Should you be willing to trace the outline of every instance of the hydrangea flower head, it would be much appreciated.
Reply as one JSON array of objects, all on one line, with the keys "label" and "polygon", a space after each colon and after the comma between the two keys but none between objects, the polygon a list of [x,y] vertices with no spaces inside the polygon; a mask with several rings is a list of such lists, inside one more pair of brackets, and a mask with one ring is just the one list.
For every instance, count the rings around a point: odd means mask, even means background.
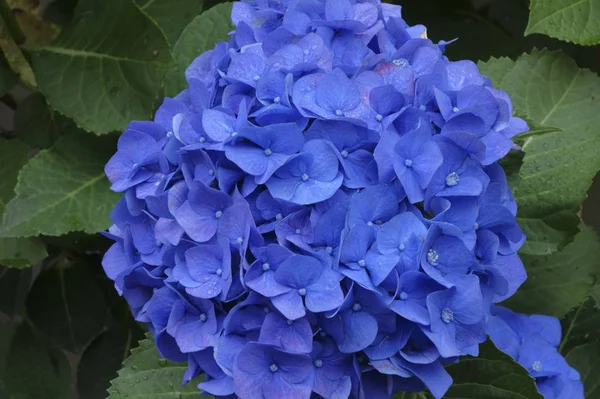
[{"label": "hydrangea flower head", "polygon": [[[513,116],[509,96],[494,88],[471,61],[452,62],[443,55],[446,42],[432,43],[423,26],[410,26],[401,18],[400,7],[373,0],[313,0],[285,1],[255,0],[234,3],[231,19],[237,27],[228,40],[199,56],[185,71],[189,88],[163,102],[153,122],[132,122],[119,141],[118,151],[105,167],[113,190],[125,193],[113,213],[109,235],[115,242],[103,260],[105,271],[128,302],[137,321],[148,323],[162,356],[190,364],[184,382],[205,373],[199,388],[217,398],[266,399],[354,398],[388,399],[398,390],[427,390],[440,399],[453,381],[443,366],[463,355],[478,355],[478,346],[502,327],[514,340],[502,336],[499,346],[529,369],[547,398],[562,397],[561,390],[575,388],[576,375],[556,353],[554,336],[509,315],[491,314],[497,303],[512,295],[527,277],[517,252],[525,238],[515,219],[516,205],[498,161],[514,147],[511,137],[527,130],[526,122]],[[524,342],[516,337],[529,330]]]}]

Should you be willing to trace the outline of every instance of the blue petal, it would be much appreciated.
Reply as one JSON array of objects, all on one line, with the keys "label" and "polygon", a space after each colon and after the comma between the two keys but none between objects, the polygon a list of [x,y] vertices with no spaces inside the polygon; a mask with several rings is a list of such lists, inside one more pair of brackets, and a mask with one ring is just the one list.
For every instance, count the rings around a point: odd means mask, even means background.
[{"label": "blue petal", "polygon": [[310,324],[306,318],[294,320],[291,324],[283,317],[274,312],[270,312],[266,317],[260,331],[259,342],[277,346],[288,352],[301,353],[310,353],[312,349],[313,334]]},{"label": "blue petal", "polygon": [[317,105],[324,109],[337,115],[342,112],[354,109],[360,103],[360,94],[354,83],[339,69],[335,69],[324,77],[316,88],[315,100]]},{"label": "blue petal", "polygon": [[299,289],[303,288],[305,289],[309,286],[316,283],[323,273],[324,267],[317,259],[308,256],[294,254],[281,263],[276,271],[275,278],[278,283],[291,288]]},{"label": "blue petal", "polygon": [[403,360],[399,360],[400,364],[409,370],[422,381],[423,381],[429,390],[436,399],[442,398],[451,386],[453,381],[451,377],[440,362],[436,362],[424,365],[412,364]]},{"label": "blue petal", "polygon": [[233,80],[241,82],[249,85],[255,87],[258,81],[264,73],[266,68],[266,60],[263,56],[249,52],[236,54],[231,58],[231,62],[227,71],[227,77]]},{"label": "blue petal", "polygon": [[271,298],[273,305],[287,318],[291,320],[295,320],[304,317],[306,313],[302,299],[301,295],[299,294],[297,290],[293,290],[286,293],[279,295],[275,297]]},{"label": "blue petal", "polygon": [[202,118],[202,126],[207,135],[213,140],[220,142],[230,138],[233,131],[235,131],[235,117],[230,113],[225,110],[211,109],[203,111]]},{"label": "blue petal", "polygon": [[341,277],[338,273],[329,269],[325,269],[317,282],[311,285],[307,290],[305,302],[308,309],[314,313],[329,311],[337,308],[343,303],[344,297],[339,281],[340,281]]},{"label": "blue petal", "polygon": [[350,310],[327,320],[324,323],[324,327],[327,332],[332,335],[338,346],[339,350],[343,353],[353,353],[364,349],[373,343],[377,334],[377,322],[373,316],[365,312]]}]

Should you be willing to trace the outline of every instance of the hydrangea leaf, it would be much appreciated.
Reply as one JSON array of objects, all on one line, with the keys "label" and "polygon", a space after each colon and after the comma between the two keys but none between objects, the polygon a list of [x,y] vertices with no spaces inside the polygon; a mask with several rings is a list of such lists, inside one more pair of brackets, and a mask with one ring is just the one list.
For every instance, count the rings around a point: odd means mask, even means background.
[{"label": "hydrangea leaf", "polygon": [[521,252],[525,254],[540,255],[554,252],[567,243],[577,231],[577,213],[595,174],[600,167],[600,159],[596,156],[600,148],[600,136],[596,131],[600,119],[600,115],[597,111],[600,98],[600,77],[590,71],[578,68],[572,59],[560,52],[536,51],[520,57],[516,62],[506,59],[494,59],[480,64],[481,72],[491,77],[497,87],[507,91],[511,96],[516,112],[532,121],[541,129],[541,133],[524,134],[522,148],[525,154],[520,172],[520,179],[513,189],[519,208],[519,217],[528,239]]},{"label": "hydrangea leaf", "polygon": [[525,34],[528,35],[536,33],[544,34],[559,39],[583,45],[597,45],[600,41],[600,3],[596,0],[532,0],[530,6],[531,11],[527,28]]},{"label": "hydrangea leaf", "polygon": [[8,66],[4,65],[4,63],[0,61],[0,95],[3,95],[11,89],[17,82],[17,77]]},{"label": "hydrangea leaf", "polygon": [[100,137],[72,133],[62,137],[51,149],[43,150],[26,164],[19,175],[19,180],[15,189],[16,195],[7,205],[4,222],[0,227],[0,237],[17,237],[43,235],[61,235],[71,231],[82,231],[93,233],[104,229],[110,225],[109,214],[119,198],[118,194],[111,192],[103,170],[104,166],[114,147],[114,139],[110,137]]},{"label": "hydrangea leaf", "polygon": [[23,166],[27,162],[29,154],[29,147],[25,144],[16,140],[12,140],[0,139],[0,158],[3,162],[0,162],[0,176],[3,176],[0,180],[0,215],[2,212],[2,208],[14,195],[14,189],[17,182],[18,173]]},{"label": "hydrangea leaf", "polygon": [[15,127],[15,133],[20,140],[35,148],[48,148],[62,135],[67,132],[73,131],[76,127],[73,121],[54,111],[47,103],[44,97],[38,91],[27,97],[18,107],[14,117]]},{"label": "hydrangea leaf", "polygon": [[600,251],[600,243],[595,232],[590,229],[585,229],[576,235],[575,239],[561,250],[551,255],[532,255],[522,254],[521,256],[527,270],[528,278],[512,297],[503,303],[513,311],[530,314],[537,313],[552,315],[560,318],[584,301],[590,292],[594,283],[594,274],[600,270],[600,260],[597,255]]},{"label": "hydrangea leaf", "polygon": [[0,238],[0,264],[15,268],[25,268],[37,263],[48,256],[44,243],[40,239],[33,237],[22,237],[20,238]]},{"label": "hydrangea leaf", "polygon": [[[29,148],[26,144],[16,140],[6,140],[0,139],[0,176],[3,176],[0,180],[0,217],[4,212],[5,204],[14,197],[14,188],[16,184],[19,171],[28,160]],[[47,256],[46,249],[42,241],[36,238],[0,238],[0,263],[7,266],[21,268],[32,265]]]},{"label": "hydrangea leaf", "polygon": [[[489,341],[480,346],[480,353],[478,357],[468,356],[460,359],[458,363],[451,364],[445,367],[453,379],[453,383],[444,398],[478,399],[483,398],[508,399],[540,399],[544,397],[538,392],[534,380],[525,369],[510,357],[499,350]],[[433,399],[432,395],[428,393],[399,393],[393,399]]]},{"label": "hydrangea leaf", "polygon": [[0,323],[0,395],[5,395],[2,397],[7,397],[6,388],[4,382],[6,377],[5,377],[7,362],[7,358],[10,351],[10,346],[14,336],[16,329],[13,323],[5,322]]},{"label": "hydrangea leaf", "polygon": [[64,354],[25,323],[16,331],[12,341],[7,360],[5,387],[9,398],[43,399],[52,398],[66,398],[71,397],[72,381],[70,364]]},{"label": "hydrangea leaf", "polygon": [[144,338],[141,329],[131,321],[125,325],[119,324],[103,333],[92,342],[83,354],[80,362],[78,366],[77,377],[77,390],[80,398],[93,399],[105,399],[107,394],[107,389],[110,385],[110,381],[117,376],[117,371],[129,353],[131,348],[137,346],[139,340]]},{"label": "hydrangea leaf", "polygon": [[563,337],[560,346],[560,351],[563,355],[567,355],[572,350],[577,347],[591,342],[597,340],[600,336],[600,312],[597,301],[594,297],[594,292],[600,291],[600,287],[596,286],[591,296],[584,301],[565,316],[561,323],[563,331]]},{"label": "hydrangea leaf", "polygon": [[33,272],[32,268],[29,268],[21,270],[4,267],[0,267],[0,312],[1,312],[12,318],[16,314],[19,312],[24,305],[31,286],[33,276]]},{"label": "hydrangea leaf", "polygon": [[33,66],[40,89],[55,110],[74,119],[78,125],[85,129],[99,134],[124,129],[129,121],[135,119],[145,120],[151,117],[162,80],[172,61],[168,44],[159,27],[130,0],[81,0],[78,4],[73,21],[50,46],[34,47]]},{"label": "hydrangea leaf", "polygon": [[176,43],[185,27],[202,11],[203,0],[135,0],[138,6],[152,18],[163,31],[169,43],[173,44]]},{"label": "hydrangea leaf", "polygon": [[567,362],[579,372],[584,386],[585,398],[588,399],[595,399],[600,397],[600,385],[598,382],[600,378],[600,342],[596,341],[579,346],[570,351],[566,356]]},{"label": "hydrangea leaf", "polygon": [[542,399],[542,395],[538,392],[533,378],[529,375],[527,371],[510,357],[499,350],[489,341],[480,346],[480,353],[478,357],[468,357],[461,359],[458,363],[449,365],[447,369],[454,381],[445,397],[452,398],[477,399],[481,398],[516,399]]},{"label": "hydrangea leaf", "polygon": [[230,15],[233,3],[228,2],[221,3],[209,9],[198,16],[186,27],[173,48],[173,55],[175,59],[175,64],[165,78],[165,95],[173,97],[188,86],[185,77],[185,69],[190,65],[193,60],[205,51],[211,49],[218,41],[228,40],[228,33],[234,29],[231,23]]},{"label": "hydrangea leaf", "polygon": [[95,276],[89,271],[88,264],[78,263],[73,266],[62,266],[54,267],[45,271],[37,278],[27,299],[27,315],[36,328],[42,332],[62,348],[74,353],[81,353],[90,342],[103,331],[108,314],[108,308],[104,300],[102,292],[95,280]]},{"label": "hydrangea leaf", "polygon": [[422,392],[401,392],[397,394],[396,394],[393,399],[429,399],[430,395],[427,394]]},{"label": "hydrangea leaf", "polygon": [[596,286],[588,300],[584,302],[567,315],[561,323],[563,328],[563,339],[559,349],[571,366],[577,369],[580,373],[585,391],[585,398],[590,399],[598,398],[600,394],[600,387],[597,383],[600,373],[600,363],[598,360],[600,356],[600,342],[598,339],[600,332],[600,311],[598,308],[598,294],[600,294],[600,286]]},{"label": "hydrangea leaf", "polygon": [[119,376],[111,382],[112,386],[109,390],[109,399],[116,399],[138,397],[148,399],[173,399],[196,398],[199,393],[196,387],[198,381],[193,381],[182,387],[182,379],[188,364],[171,362],[160,357],[152,340],[148,335],[148,338],[140,342],[138,347],[132,350],[131,354],[123,364],[123,368],[118,372]]}]

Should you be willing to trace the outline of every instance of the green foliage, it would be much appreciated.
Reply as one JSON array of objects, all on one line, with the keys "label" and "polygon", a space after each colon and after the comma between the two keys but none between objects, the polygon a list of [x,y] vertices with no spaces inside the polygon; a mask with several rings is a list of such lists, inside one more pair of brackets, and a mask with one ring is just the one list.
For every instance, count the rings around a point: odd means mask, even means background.
[{"label": "green foliage", "polygon": [[19,140],[23,141],[31,147],[41,149],[51,147],[62,134],[75,131],[76,127],[73,121],[55,112],[47,103],[42,93],[36,92],[27,97],[19,106],[15,113],[14,121],[15,125],[15,133]]},{"label": "green foliage", "polygon": [[525,155],[519,174],[520,179],[512,188],[519,207],[519,220],[528,238],[521,252],[532,255],[544,255],[556,251],[573,238],[579,224],[577,213],[595,174],[600,167],[600,137],[596,130],[600,120],[600,115],[597,111],[600,100],[600,77],[590,71],[579,69],[573,60],[561,53],[542,51],[535,51],[530,54],[521,56],[516,62],[508,59],[493,60],[480,64],[483,73],[491,77],[496,86],[510,93],[517,114],[525,116],[544,131],[538,133],[534,131],[524,136],[522,147]]},{"label": "green foliage", "polygon": [[19,172],[23,165],[27,162],[29,153],[29,147],[23,143],[16,140],[8,140],[0,139],[0,159],[2,159],[2,163],[0,163],[0,175],[3,177],[0,180],[0,212],[3,207],[14,195],[14,188],[17,182],[17,177]]},{"label": "green foliage", "polygon": [[196,57],[205,51],[210,49],[219,41],[227,40],[227,35],[233,28],[230,18],[232,3],[222,3],[213,7],[195,18],[185,29],[176,43],[173,48],[173,55],[175,59],[175,63],[166,76],[164,87],[166,96],[173,96],[187,87],[187,82],[185,79],[185,70]]},{"label": "green foliage", "polygon": [[455,382],[448,392],[445,397],[450,398],[478,399],[483,398],[513,399],[542,399],[535,386],[533,379],[524,368],[507,355],[499,351],[490,341],[480,347],[480,353],[478,357],[468,357],[455,364],[452,364],[446,367]]},{"label": "green foliage", "polygon": [[600,272],[600,243],[596,234],[593,230],[586,228],[576,236],[574,240],[562,250],[552,255],[536,255],[522,254],[521,258],[526,266],[528,278],[515,294],[503,304],[516,311],[528,314],[536,313],[552,315],[560,318],[584,301],[590,294],[596,277]]},{"label": "green foliage", "polygon": [[559,349],[571,366],[577,369],[581,375],[581,379],[584,385],[586,399],[595,399],[600,397],[600,389],[598,385],[598,377],[600,373],[600,311],[598,307],[597,297],[600,292],[600,286],[596,286],[590,297],[563,319],[562,323],[563,327],[564,335]]},{"label": "green foliage", "polygon": [[124,129],[130,120],[150,118],[164,74],[172,61],[168,44],[162,32],[148,16],[133,4],[133,0],[80,0],[73,21],[51,45],[33,48],[33,67],[42,93],[57,111],[74,119],[77,124],[86,130],[99,134]]},{"label": "green foliage", "polygon": [[28,295],[33,278],[33,272],[32,268],[19,269],[4,267],[0,267],[0,312],[12,318],[22,310]]},{"label": "green foliage", "polygon": [[15,189],[17,195],[7,205],[3,224],[0,227],[0,237],[27,237],[41,234],[50,235],[59,235],[78,230],[93,233],[109,227],[108,216],[119,196],[109,190],[109,184],[103,172],[104,165],[114,150],[114,139],[110,137],[103,138],[72,133],[61,138],[52,148],[40,151],[38,155],[26,164],[19,175],[19,180]]},{"label": "green foliage", "polygon": [[597,45],[600,41],[600,2],[597,0],[532,0],[530,5],[531,11],[529,22],[525,33],[528,34],[540,33],[563,40],[584,45]]},{"label": "green foliage", "polygon": [[[451,399],[480,399],[484,398],[505,399],[543,399],[542,395],[538,392],[533,379],[526,370],[507,355],[499,350],[489,341],[480,346],[480,353],[478,357],[464,357],[457,363],[451,364],[446,367],[453,379],[453,384],[444,398]],[[393,399],[433,399],[432,395],[428,393],[399,393]]]},{"label": "green foliage", "polygon": [[600,385],[597,383],[600,378],[600,341],[586,344],[577,347],[567,354],[566,359],[568,363],[579,371],[585,390],[585,398],[590,399],[598,398],[600,394]]},{"label": "green foliage", "polygon": [[125,360],[129,353],[130,349],[137,346],[139,340],[144,338],[143,334],[137,326],[131,323],[125,325],[117,324],[102,334],[92,342],[83,354],[77,370],[77,390],[80,398],[91,399],[103,399],[107,397],[107,390],[110,386],[110,381],[117,376],[117,371]]},{"label": "green foliage", "polygon": [[131,355],[124,363],[118,377],[111,382],[112,386],[109,390],[109,399],[123,399],[133,397],[138,397],[146,399],[175,399],[194,398],[199,394],[196,386],[199,381],[192,381],[184,387],[182,383],[183,376],[188,364],[174,363],[160,357],[151,338],[149,337],[139,343],[139,347],[132,350]]},{"label": "green foliage", "polygon": [[[6,140],[0,139],[0,176],[3,176],[0,180],[0,217],[4,214],[5,206],[14,196],[14,189],[16,184],[19,171],[27,161],[30,149],[27,145],[16,140]],[[47,256],[46,249],[43,243],[38,238],[20,238],[11,237],[7,238],[0,238],[0,263],[8,266],[21,268],[29,266],[39,261]]]},{"label": "green foliage", "polygon": [[103,294],[86,265],[74,265],[69,267],[61,266],[52,268],[45,271],[37,278],[27,301],[27,313],[33,325],[63,349],[73,353],[81,353],[91,341],[103,331],[108,314],[108,308],[103,298]]},{"label": "green foliage", "polygon": [[17,78],[10,68],[3,63],[0,63],[0,95],[3,95],[11,89],[17,82]]},{"label": "green foliage", "polygon": [[138,6],[154,20],[164,33],[169,43],[172,45],[176,43],[184,29],[202,10],[203,0],[135,0]]},{"label": "green foliage", "polygon": [[71,370],[66,356],[54,346],[48,344],[45,338],[24,323],[14,334],[8,355],[4,381],[7,396],[2,396],[12,399],[33,399],[66,398],[70,396],[72,385]]}]

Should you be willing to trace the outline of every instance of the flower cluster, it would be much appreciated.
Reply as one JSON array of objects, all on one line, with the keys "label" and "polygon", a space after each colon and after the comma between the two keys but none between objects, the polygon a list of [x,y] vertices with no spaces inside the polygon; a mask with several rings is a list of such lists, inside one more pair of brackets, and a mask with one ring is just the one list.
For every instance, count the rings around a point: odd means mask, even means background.
[{"label": "flower cluster", "polygon": [[562,356],[557,351],[561,341],[561,327],[559,322],[556,318],[540,315],[527,316],[514,313],[508,309],[498,306],[494,306],[491,311],[491,315],[488,325],[488,334],[496,346],[519,362],[535,378],[539,391],[543,394],[545,399],[578,398],[584,398],[584,391],[579,374],[574,368],[570,367]]},{"label": "flower cluster", "polygon": [[137,320],[148,324],[162,357],[189,363],[186,382],[202,372],[207,377],[198,387],[217,397],[239,397],[243,399],[388,398],[395,392],[429,389],[436,398],[442,397],[453,381],[442,366],[466,354],[475,355],[484,339],[492,305],[512,295],[527,276],[516,252],[525,238],[515,219],[516,206],[502,169],[496,162],[514,147],[510,137],[527,130],[526,122],[514,116],[508,94],[494,88],[471,61],[450,62],[443,54],[446,43],[431,43],[423,26],[409,26],[400,18],[400,8],[373,0],[257,0],[234,3],[232,19],[236,26],[230,40],[199,56],[185,72],[190,87],[162,104],[153,122],[132,122],[120,138],[117,152],[104,168],[114,190],[125,194],[114,210],[109,235],[115,242],[102,261],[105,271],[128,302]]}]

